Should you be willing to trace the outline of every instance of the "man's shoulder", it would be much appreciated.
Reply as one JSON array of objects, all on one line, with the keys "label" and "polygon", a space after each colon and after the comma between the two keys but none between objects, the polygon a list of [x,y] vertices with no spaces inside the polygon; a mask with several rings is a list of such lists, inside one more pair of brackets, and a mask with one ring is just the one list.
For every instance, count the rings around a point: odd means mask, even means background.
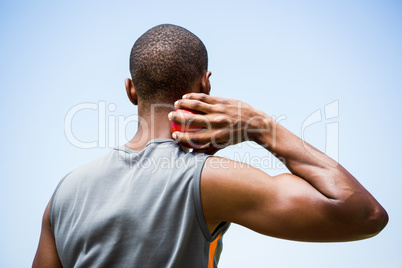
[{"label": "man's shoulder", "polygon": [[117,153],[115,149],[112,149],[107,152],[102,154],[94,159],[88,161],[88,162],[84,163],[71,171],[66,175],[65,174],[65,178],[80,177],[87,177],[91,175],[91,174],[95,174],[101,172],[109,166],[114,159],[118,160],[118,158]]}]

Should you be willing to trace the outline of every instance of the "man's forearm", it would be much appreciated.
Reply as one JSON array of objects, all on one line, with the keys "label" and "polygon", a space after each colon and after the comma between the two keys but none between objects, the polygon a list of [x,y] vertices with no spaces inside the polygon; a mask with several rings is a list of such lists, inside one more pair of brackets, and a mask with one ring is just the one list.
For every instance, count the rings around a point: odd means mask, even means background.
[{"label": "man's forearm", "polygon": [[344,169],[335,161],[306,142],[302,140],[267,115],[264,121],[264,128],[269,131],[260,131],[255,138],[256,142],[267,149],[282,161],[292,173],[306,180],[324,195],[330,198],[337,199],[341,193],[336,188],[342,185],[349,185],[356,186],[356,181],[351,174]]},{"label": "man's forearm", "polygon": [[266,148],[281,160],[288,168],[292,173],[302,178],[308,182],[318,191],[329,199],[333,200],[335,206],[339,206],[343,213],[347,213],[355,214],[355,218],[365,217],[371,213],[386,213],[383,209],[367,190],[344,168],[334,160],[299,138],[267,115],[264,122],[269,125],[268,131],[262,131],[255,139],[255,141]]}]

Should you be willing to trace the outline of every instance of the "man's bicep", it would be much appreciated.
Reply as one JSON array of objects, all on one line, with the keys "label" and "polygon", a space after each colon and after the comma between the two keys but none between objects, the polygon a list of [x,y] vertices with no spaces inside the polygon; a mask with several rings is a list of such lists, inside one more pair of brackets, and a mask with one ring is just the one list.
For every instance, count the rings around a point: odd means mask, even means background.
[{"label": "man's bicep", "polygon": [[317,228],[321,228],[323,233],[327,232],[322,228],[327,228],[330,223],[331,214],[328,210],[330,201],[304,180],[291,174],[284,174],[272,177],[260,170],[245,164],[221,158],[211,157],[205,163],[201,178],[201,195],[204,213],[207,223],[217,224],[222,221],[234,222],[266,235],[295,240],[320,240],[322,237]]}]

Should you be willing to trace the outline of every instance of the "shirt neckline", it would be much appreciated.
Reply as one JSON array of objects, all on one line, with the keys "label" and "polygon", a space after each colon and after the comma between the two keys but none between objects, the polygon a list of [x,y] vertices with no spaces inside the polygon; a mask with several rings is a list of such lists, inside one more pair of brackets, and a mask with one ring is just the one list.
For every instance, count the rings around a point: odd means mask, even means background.
[{"label": "shirt neckline", "polygon": [[172,142],[176,143],[178,142],[172,139],[166,138],[162,138],[160,139],[151,139],[151,140],[147,142],[146,147],[145,145],[144,149],[137,151],[125,146],[126,145],[122,145],[114,148],[115,150],[119,150],[124,151],[128,153],[139,153],[146,149],[149,146],[154,143],[161,143]]}]

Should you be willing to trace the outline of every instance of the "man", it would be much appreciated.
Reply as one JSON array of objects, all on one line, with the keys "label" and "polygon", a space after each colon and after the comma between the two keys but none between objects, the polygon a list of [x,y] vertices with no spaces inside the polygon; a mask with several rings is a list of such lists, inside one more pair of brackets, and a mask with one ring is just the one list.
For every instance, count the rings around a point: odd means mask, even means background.
[{"label": "man", "polygon": [[[362,239],[377,235],[389,221],[386,211],[356,179],[338,163],[301,140],[264,113],[240,101],[209,96],[211,74],[207,69],[207,52],[201,40],[185,29],[174,25],[164,24],[150,29],[135,42],[130,57],[131,79],[124,80],[128,96],[133,105],[138,105],[139,123],[138,130],[133,139],[124,146],[116,148],[106,155],[68,174],[59,184],[44,213],[41,236],[33,267],[216,267],[222,246],[221,239],[231,222],[240,224],[264,235],[301,241],[346,241]],[[246,140],[254,141],[274,154],[288,167],[292,174],[284,174],[273,177],[251,166],[211,155],[221,148]],[[192,133],[177,132],[171,133],[169,121],[203,127],[201,131]],[[185,153],[177,141],[191,145],[193,152]],[[173,111],[173,102],[175,107],[201,112],[196,114]]]}]

